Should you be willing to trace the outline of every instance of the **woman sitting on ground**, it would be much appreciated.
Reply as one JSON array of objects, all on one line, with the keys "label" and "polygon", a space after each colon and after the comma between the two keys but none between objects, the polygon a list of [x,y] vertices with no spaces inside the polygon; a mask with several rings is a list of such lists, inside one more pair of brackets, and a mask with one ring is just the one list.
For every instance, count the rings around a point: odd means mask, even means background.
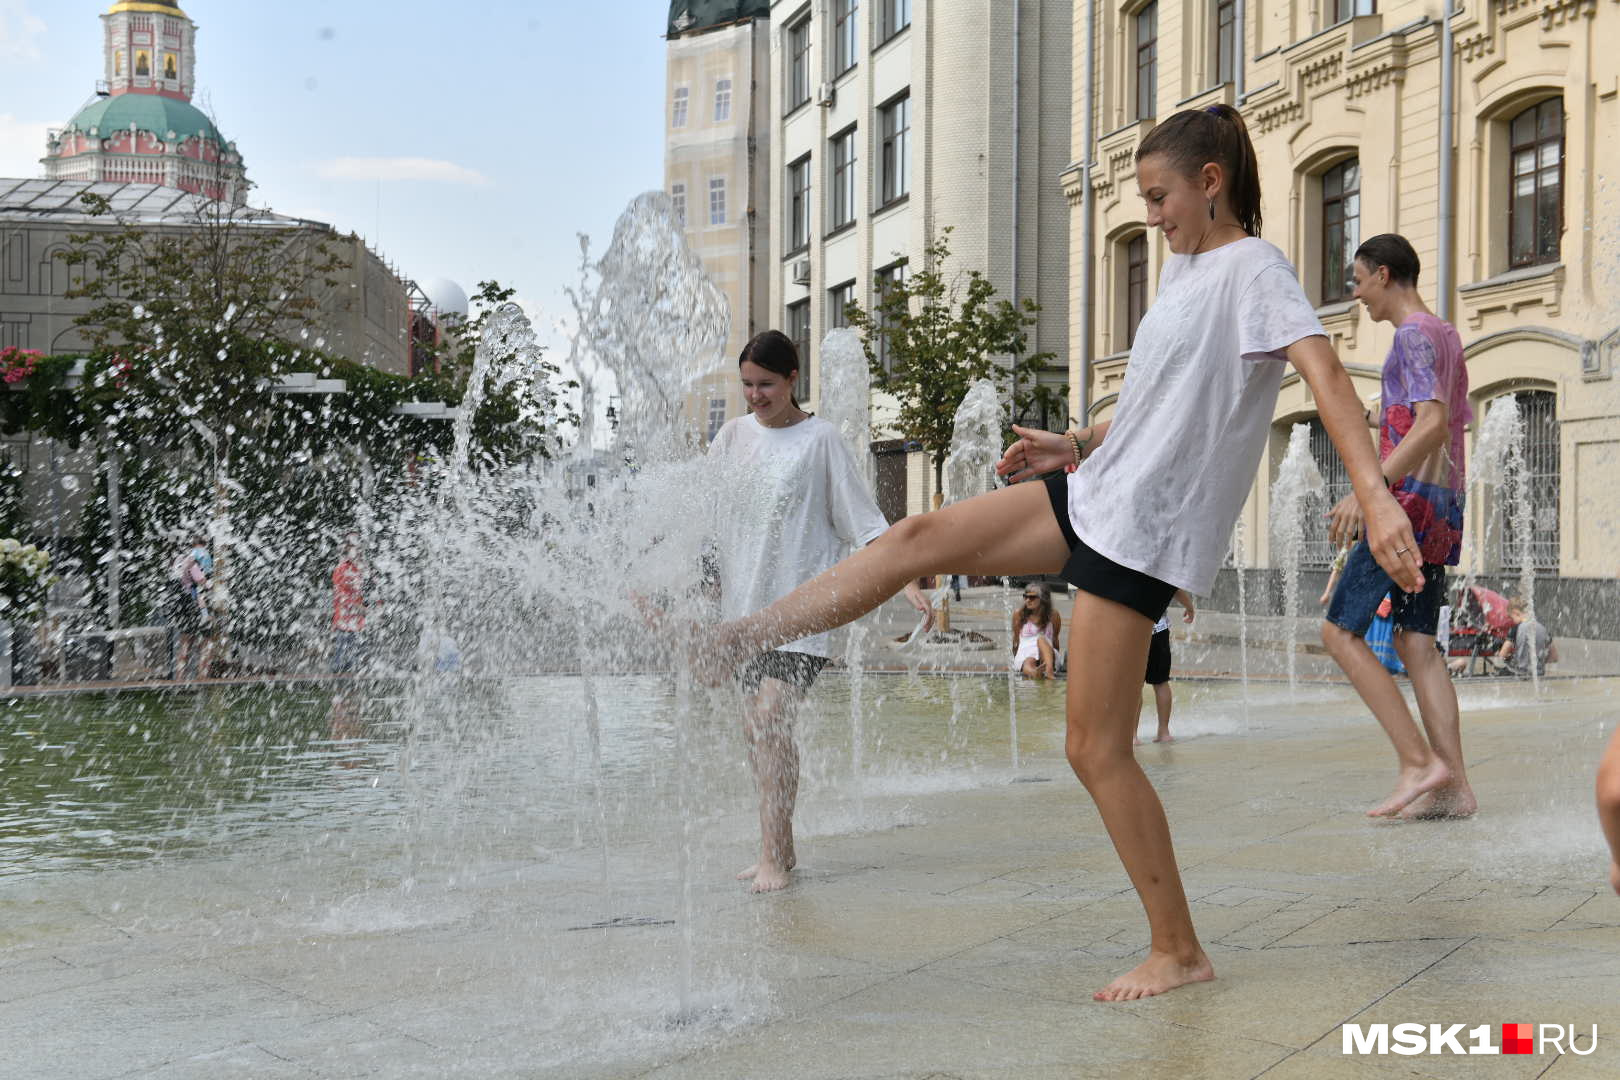
[{"label": "woman sitting on ground", "polygon": [[1056,645],[1062,630],[1062,617],[1053,609],[1050,584],[1032,583],[1024,588],[1022,606],[1015,612],[1012,622],[1013,655],[1011,668],[1029,679],[1053,679],[1057,670]]}]

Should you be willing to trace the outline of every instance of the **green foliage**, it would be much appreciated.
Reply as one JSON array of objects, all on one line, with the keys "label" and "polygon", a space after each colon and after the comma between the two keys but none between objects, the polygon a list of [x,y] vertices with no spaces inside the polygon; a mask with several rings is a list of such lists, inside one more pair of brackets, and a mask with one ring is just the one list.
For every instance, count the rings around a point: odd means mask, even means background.
[{"label": "green foliage", "polygon": [[[948,272],[950,227],[925,249],[922,268],[903,281],[887,283],[871,311],[852,303],[846,312],[849,323],[863,335],[874,387],[894,397],[899,406],[894,425],[904,439],[917,441],[930,455],[938,479],[950,449],[956,411],[974,382],[989,377],[1005,387],[1011,379],[1014,417],[1064,399],[1066,391],[1037,385],[1037,375],[1055,356],[1049,352],[1023,356],[1039,305],[1027,298],[1019,304],[996,298],[995,288],[981,271],[974,269],[954,276]],[[1010,365],[997,364],[996,356],[1011,357]]]}]

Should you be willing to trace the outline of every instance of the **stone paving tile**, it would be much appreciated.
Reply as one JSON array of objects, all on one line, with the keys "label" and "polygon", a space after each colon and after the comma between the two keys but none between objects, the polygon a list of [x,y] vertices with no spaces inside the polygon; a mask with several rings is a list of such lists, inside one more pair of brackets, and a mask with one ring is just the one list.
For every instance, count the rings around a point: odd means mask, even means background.
[{"label": "stone paving tile", "polygon": [[[322,1075],[299,1063],[287,1060],[252,1044],[241,1044],[122,1075],[132,1080],[234,1080],[315,1080]],[[350,1073],[357,1076],[363,1073]]]},{"label": "stone paving tile", "polygon": [[298,998],[255,982],[195,966],[185,970],[172,968],[115,979],[8,1003],[0,1014],[0,1028],[6,1035],[8,1068],[26,1080],[100,1080],[154,1067],[243,1042],[318,1018],[321,1010]]}]

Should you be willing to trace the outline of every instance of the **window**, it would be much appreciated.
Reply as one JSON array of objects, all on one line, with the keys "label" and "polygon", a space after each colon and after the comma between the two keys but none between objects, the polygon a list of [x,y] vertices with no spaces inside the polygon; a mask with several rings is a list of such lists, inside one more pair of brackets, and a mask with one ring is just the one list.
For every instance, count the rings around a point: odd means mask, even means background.
[{"label": "window", "polygon": [[1359,244],[1359,159],[1351,158],[1327,170],[1322,177],[1322,303],[1331,303],[1349,299],[1354,291],[1352,263]]},{"label": "window", "polygon": [[681,86],[674,90],[671,121],[672,128],[680,128],[686,126],[688,113],[689,91],[687,87]]},{"label": "window", "polygon": [[880,109],[881,129],[881,193],[883,206],[893,202],[909,193],[910,170],[909,121],[909,93]]},{"label": "window", "polygon": [[1302,510],[1305,533],[1301,551],[1302,563],[1305,568],[1326,569],[1330,567],[1337,553],[1330,539],[1325,513],[1353,490],[1347,470],[1321,420],[1313,417],[1310,421],[1310,450],[1314,461],[1326,484],[1320,503],[1314,497],[1307,500],[1307,507]]},{"label": "window", "polygon": [[846,328],[850,325],[848,317],[848,307],[856,301],[855,292],[855,281],[851,280],[828,291],[828,311],[827,324],[830,329]]},{"label": "window", "polygon": [[1562,97],[1549,99],[1518,114],[1509,122],[1510,156],[1509,250],[1511,268],[1559,261],[1562,224],[1562,189],[1563,153]]},{"label": "window", "polygon": [[787,231],[788,247],[790,253],[802,250],[808,246],[810,235],[810,189],[811,157],[807,155],[788,166],[788,190],[789,194]]},{"label": "window", "polygon": [[1156,0],[1142,9],[1135,17],[1135,39],[1136,69],[1135,92],[1136,119],[1150,119],[1156,115],[1157,46],[1156,41],[1157,8]]},{"label": "window", "polygon": [[[1552,391],[1532,390],[1515,393],[1524,433],[1522,473],[1507,471],[1494,511],[1500,524],[1495,534],[1500,538],[1499,560],[1503,571],[1523,570],[1525,540],[1528,539],[1530,561],[1534,570],[1556,572],[1560,564],[1560,438],[1555,395]],[[1520,491],[1525,489],[1526,499],[1520,503]],[[1527,507],[1529,521],[1521,521]]]},{"label": "window", "polygon": [[911,25],[911,0],[879,0],[880,8],[880,22],[879,33],[880,41],[885,41]]},{"label": "window", "polygon": [[786,306],[786,334],[793,342],[798,353],[800,367],[795,396],[800,403],[810,400],[810,346],[811,342],[810,301],[806,299]]},{"label": "window", "polygon": [[788,58],[786,95],[787,111],[791,112],[809,101],[811,93],[811,74],[810,61],[811,39],[811,21],[807,18],[786,29]]},{"label": "window", "polygon": [[905,281],[907,264],[901,262],[876,271],[874,283],[874,315],[877,325],[872,346],[878,362],[885,373],[891,372],[892,359],[888,345],[888,339],[881,331],[891,324],[884,311],[883,302],[889,290]]},{"label": "window", "polygon": [[834,0],[834,47],[835,73],[842,74],[856,65],[858,44],[858,0]]},{"label": "window", "polygon": [[1216,30],[1215,35],[1215,85],[1234,82],[1235,41],[1235,0],[1216,0],[1215,7]]},{"label": "window", "polygon": [[124,52],[121,50],[114,53],[114,72],[115,76],[122,76],[124,73]]},{"label": "window", "polygon": [[151,73],[150,54],[146,51],[142,50],[138,50],[135,54],[134,74],[138,77],[148,77]]},{"label": "window", "polygon": [[722,178],[714,178],[709,181],[709,224],[714,225],[724,225],[726,221],[726,180]]},{"label": "window", "polygon": [[1125,341],[1127,349],[1133,346],[1137,330],[1147,308],[1148,252],[1147,233],[1139,233],[1126,244],[1126,270],[1125,309],[1126,316]]},{"label": "window", "polygon": [[676,222],[684,228],[687,218],[687,200],[686,185],[682,183],[674,183],[671,187],[670,193]]},{"label": "window", "polygon": [[1370,15],[1376,13],[1376,0],[1334,0],[1335,23],[1343,22],[1359,15]]},{"label": "window", "polygon": [[720,123],[729,121],[731,115],[732,93],[732,80],[728,78],[723,78],[716,81],[714,109],[714,122]]},{"label": "window", "polygon": [[175,54],[169,53],[165,54],[164,65],[164,79],[171,81],[178,81],[178,62]]},{"label": "window", "polygon": [[856,132],[853,127],[831,139],[831,229],[836,230],[852,223],[855,218],[856,194],[855,170],[856,160]]},{"label": "window", "polygon": [[726,398],[722,397],[709,399],[707,431],[707,441],[712,442],[715,438],[726,421],[727,403]]}]

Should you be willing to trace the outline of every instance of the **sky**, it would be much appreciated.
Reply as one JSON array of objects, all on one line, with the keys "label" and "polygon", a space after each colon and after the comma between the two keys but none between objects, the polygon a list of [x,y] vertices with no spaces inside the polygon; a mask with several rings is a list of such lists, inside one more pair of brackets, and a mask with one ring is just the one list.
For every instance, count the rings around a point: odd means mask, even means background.
[{"label": "sky", "polygon": [[[662,187],[665,0],[632,0],[603,4],[543,0],[430,3],[419,0],[278,0],[274,5],[228,0],[180,0],[197,29],[197,105],[210,114],[246,160],[253,204],[359,233],[408,279],[452,278],[471,294],[482,279],[514,286],[538,323],[566,309],[561,289],[577,276],[579,232],[589,233],[599,254],[620,211],[637,193]],[[38,177],[47,127],[62,127],[91,96],[102,71],[102,15],[113,0],[0,0],[0,176]]]}]

